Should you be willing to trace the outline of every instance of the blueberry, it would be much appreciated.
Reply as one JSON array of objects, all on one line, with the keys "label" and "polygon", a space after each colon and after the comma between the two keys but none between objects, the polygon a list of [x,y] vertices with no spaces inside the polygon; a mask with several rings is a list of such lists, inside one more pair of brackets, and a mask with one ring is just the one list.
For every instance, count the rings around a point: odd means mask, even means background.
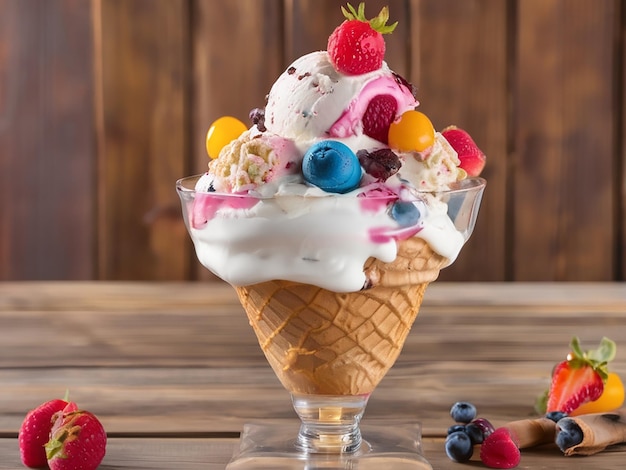
[{"label": "blueberry", "polygon": [[468,402],[457,402],[452,406],[450,411],[450,415],[455,422],[460,423],[469,423],[476,418],[477,411],[475,406]]},{"label": "blueberry", "polygon": [[445,443],[445,450],[448,457],[455,462],[466,462],[473,456],[473,445],[468,434],[462,431],[458,431],[447,436]]},{"label": "blueberry", "polygon": [[397,201],[391,206],[390,215],[401,227],[408,227],[415,226],[419,221],[422,215],[416,205],[411,202],[401,201]]},{"label": "blueberry", "polygon": [[563,418],[558,422],[557,431],[557,435],[555,441],[558,447],[565,453],[565,450],[581,443],[583,439],[583,434],[579,425],[572,418]]},{"label": "blueberry", "polygon": [[473,445],[477,445],[482,444],[485,438],[485,434],[483,431],[482,427],[473,422],[465,425],[465,431],[468,435]]},{"label": "blueberry", "polygon": [[341,142],[330,140],[325,140],[315,144],[308,149],[303,158],[302,169],[305,181],[327,192],[334,193],[345,193],[357,188],[361,178],[362,170],[358,158],[350,148]]},{"label": "blueberry", "polygon": [[566,413],[559,411],[554,411],[546,413],[545,417],[555,422],[556,423],[560,421],[563,418],[567,417],[567,413]]},{"label": "blueberry", "polygon": [[454,425],[453,425],[448,428],[447,435],[449,435],[453,433],[458,431],[462,431],[465,432],[465,425],[461,424],[456,424]]}]

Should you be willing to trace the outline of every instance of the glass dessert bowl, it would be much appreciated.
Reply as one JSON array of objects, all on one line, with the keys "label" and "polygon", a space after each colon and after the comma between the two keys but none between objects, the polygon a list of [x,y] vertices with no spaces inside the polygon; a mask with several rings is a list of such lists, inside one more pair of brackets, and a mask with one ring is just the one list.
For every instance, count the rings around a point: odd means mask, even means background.
[{"label": "glass dessert bowl", "polygon": [[[227,468],[382,468],[393,463],[393,468],[431,468],[419,452],[419,432],[400,453],[391,435],[362,436],[360,423],[369,397],[397,359],[420,308],[426,287],[437,278],[441,269],[452,263],[473,231],[486,181],[477,177],[464,179],[439,192],[392,191],[381,185],[371,185],[356,194],[331,195],[313,190],[290,191],[270,197],[195,191],[199,176],[180,179],[177,183],[184,218],[200,263],[234,287],[264,354],[283,386],[291,393],[294,408],[301,421],[299,430],[290,435],[278,434],[270,445],[272,430],[249,428],[242,438],[242,451]],[[391,460],[390,449],[395,446],[396,460]],[[260,463],[264,454],[272,463]]]}]

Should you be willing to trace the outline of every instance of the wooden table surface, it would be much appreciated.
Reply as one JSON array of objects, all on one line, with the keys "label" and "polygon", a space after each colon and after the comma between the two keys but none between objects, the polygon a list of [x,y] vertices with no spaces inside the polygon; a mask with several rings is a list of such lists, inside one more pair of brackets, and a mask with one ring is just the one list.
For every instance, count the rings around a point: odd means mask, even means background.
[{"label": "wooden table surface", "polygon": [[[26,412],[45,400],[63,396],[68,388],[71,398],[100,417],[109,435],[108,450],[101,469],[223,469],[235,448],[243,423],[262,420],[295,421],[290,399],[266,363],[231,287],[220,283],[0,282],[0,469],[21,469],[16,436]],[[371,397],[363,423],[385,418],[422,421],[425,455],[435,469],[481,468],[479,461],[464,466],[449,461],[443,450],[444,437],[451,422],[448,412],[453,401],[468,400],[476,405],[480,414],[497,425],[534,415],[534,399],[547,387],[552,366],[565,357],[571,336],[579,335],[585,348],[594,347],[603,335],[618,342],[618,356],[611,369],[626,379],[626,284],[570,284],[442,283],[430,285],[424,304],[399,360]],[[616,446],[592,457],[568,458],[552,447],[522,451],[521,469],[624,469],[626,446]]]}]

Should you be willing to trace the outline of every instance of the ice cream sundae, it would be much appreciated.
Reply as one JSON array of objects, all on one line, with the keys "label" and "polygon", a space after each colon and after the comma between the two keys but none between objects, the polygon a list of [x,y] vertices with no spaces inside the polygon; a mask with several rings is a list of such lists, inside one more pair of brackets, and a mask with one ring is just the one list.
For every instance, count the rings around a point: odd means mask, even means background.
[{"label": "ice cream sundae", "polygon": [[[416,88],[384,63],[385,44],[383,34],[392,32],[396,24],[388,25],[389,10],[385,8],[374,19],[366,20],[363,5],[343,8],[346,19],[330,36],[326,50],[308,53],[291,63],[270,88],[265,107],[252,110],[250,128],[231,118],[211,126],[207,138],[210,160],[207,173],[177,182],[184,215],[200,263],[235,287],[265,355],[284,386],[295,396],[368,397],[395,361],[418,312],[426,286],[437,278],[440,270],[454,261],[474,226],[485,181],[478,177],[486,158],[466,132],[453,126],[438,133],[427,116],[417,109]],[[230,140],[217,151],[214,142]]]}]

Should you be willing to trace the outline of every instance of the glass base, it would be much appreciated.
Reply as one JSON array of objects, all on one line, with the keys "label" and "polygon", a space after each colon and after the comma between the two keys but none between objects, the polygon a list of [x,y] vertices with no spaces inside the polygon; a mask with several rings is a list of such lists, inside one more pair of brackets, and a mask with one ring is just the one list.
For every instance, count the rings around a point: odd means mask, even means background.
[{"label": "glass base", "polygon": [[361,446],[355,452],[329,453],[311,453],[300,450],[297,446],[296,438],[299,428],[299,423],[253,423],[245,425],[240,441],[240,447],[235,452],[226,470],[257,469],[288,470],[292,469],[309,470],[349,469],[370,470],[392,469],[397,470],[411,469],[432,470],[431,466],[423,456],[421,446],[421,426],[417,423],[411,423],[392,421],[381,421],[374,423],[362,423],[360,427],[363,439]]}]

